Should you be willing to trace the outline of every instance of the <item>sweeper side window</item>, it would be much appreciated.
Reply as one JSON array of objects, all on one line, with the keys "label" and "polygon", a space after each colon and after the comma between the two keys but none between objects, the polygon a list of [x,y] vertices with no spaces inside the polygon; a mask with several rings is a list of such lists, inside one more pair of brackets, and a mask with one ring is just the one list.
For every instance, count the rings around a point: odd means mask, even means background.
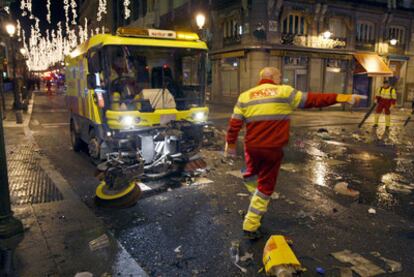
[{"label": "sweeper side window", "polygon": [[119,109],[124,110],[144,109],[148,110],[147,102],[148,98],[155,99],[159,98],[163,101],[155,105],[152,100],[151,105],[151,109],[174,108],[181,110],[204,105],[205,91],[205,68],[206,52],[201,50],[180,48],[142,47],[140,46],[107,46],[105,50],[107,57],[106,75],[108,79],[109,91],[117,97],[112,97],[112,102],[117,102]]}]

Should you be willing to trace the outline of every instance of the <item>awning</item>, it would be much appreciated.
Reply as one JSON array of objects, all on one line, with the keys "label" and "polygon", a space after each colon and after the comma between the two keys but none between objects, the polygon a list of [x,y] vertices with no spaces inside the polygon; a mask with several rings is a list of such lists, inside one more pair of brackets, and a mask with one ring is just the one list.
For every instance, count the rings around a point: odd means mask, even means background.
[{"label": "awning", "polygon": [[393,72],[384,62],[377,54],[357,53],[353,54],[353,55],[358,62],[360,64],[356,66],[355,74],[367,74],[370,76],[393,76]]}]

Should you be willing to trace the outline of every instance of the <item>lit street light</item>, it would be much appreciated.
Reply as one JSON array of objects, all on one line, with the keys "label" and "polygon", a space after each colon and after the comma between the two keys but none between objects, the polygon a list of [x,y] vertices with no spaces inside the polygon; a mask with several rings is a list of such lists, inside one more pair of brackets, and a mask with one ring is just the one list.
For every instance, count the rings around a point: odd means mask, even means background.
[{"label": "lit street light", "polygon": [[23,123],[23,117],[21,109],[21,105],[20,96],[18,95],[16,77],[16,51],[13,49],[16,49],[13,38],[16,32],[16,27],[13,23],[9,23],[7,24],[6,24],[5,28],[10,37],[9,43],[11,52],[12,52],[13,70],[13,84],[14,98],[14,102],[13,106],[16,110],[16,122],[20,124]]},{"label": "lit street light", "polygon": [[395,46],[398,42],[398,40],[394,38],[390,40],[390,44],[393,46]]},{"label": "lit street light", "polygon": [[20,53],[24,56],[25,56],[27,52],[25,48],[21,48],[20,51]]},{"label": "lit street light", "polygon": [[203,28],[205,24],[206,18],[204,14],[200,13],[196,15],[196,23],[198,27],[200,30],[203,29]]},{"label": "lit street light", "polygon": [[7,32],[10,36],[11,37],[13,37],[16,31],[16,28],[14,24],[8,23],[10,24],[5,25],[7,26],[5,27]]},{"label": "lit street light", "polygon": [[324,39],[330,39],[332,35],[332,33],[328,30],[324,32],[323,31],[322,35]]}]

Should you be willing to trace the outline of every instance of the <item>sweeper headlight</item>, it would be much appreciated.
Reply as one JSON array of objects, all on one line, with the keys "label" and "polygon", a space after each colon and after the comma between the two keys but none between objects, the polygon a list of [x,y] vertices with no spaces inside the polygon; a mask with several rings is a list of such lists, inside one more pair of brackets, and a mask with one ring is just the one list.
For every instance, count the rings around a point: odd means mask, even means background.
[{"label": "sweeper headlight", "polygon": [[203,111],[199,111],[192,114],[194,115],[192,117],[194,121],[199,122],[203,122],[207,120],[207,113]]},{"label": "sweeper headlight", "polygon": [[124,128],[129,129],[134,127],[134,125],[140,123],[140,118],[135,117],[131,116],[121,116],[119,120],[121,124],[122,124]]}]

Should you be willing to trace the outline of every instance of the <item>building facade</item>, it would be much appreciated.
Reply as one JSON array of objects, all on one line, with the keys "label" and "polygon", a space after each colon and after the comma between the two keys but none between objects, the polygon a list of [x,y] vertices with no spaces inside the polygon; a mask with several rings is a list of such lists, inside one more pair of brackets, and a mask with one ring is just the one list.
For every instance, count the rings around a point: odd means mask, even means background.
[{"label": "building facade", "polygon": [[[128,21],[122,21],[122,4],[118,3],[117,15],[112,15],[111,31],[122,25],[141,27],[187,30],[196,31],[194,16],[198,12],[204,12],[207,18],[205,29],[202,34],[209,44],[211,65],[210,74],[211,101],[216,102],[233,104],[240,93],[257,84],[259,70],[265,66],[274,66],[281,69],[283,83],[289,84],[304,91],[366,94],[369,99],[363,105],[368,106],[385,78],[389,78],[398,93],[398,105],[403,106],[408,105],[414,97],[414,1],[405,0],[401,1],[328,1],[306,0],[289,1],[283,0],[223,0],[219,1],[175,0],[145,0],[133,1],[132,16]],[[113,5],[115,0],[107,1]]]}]

